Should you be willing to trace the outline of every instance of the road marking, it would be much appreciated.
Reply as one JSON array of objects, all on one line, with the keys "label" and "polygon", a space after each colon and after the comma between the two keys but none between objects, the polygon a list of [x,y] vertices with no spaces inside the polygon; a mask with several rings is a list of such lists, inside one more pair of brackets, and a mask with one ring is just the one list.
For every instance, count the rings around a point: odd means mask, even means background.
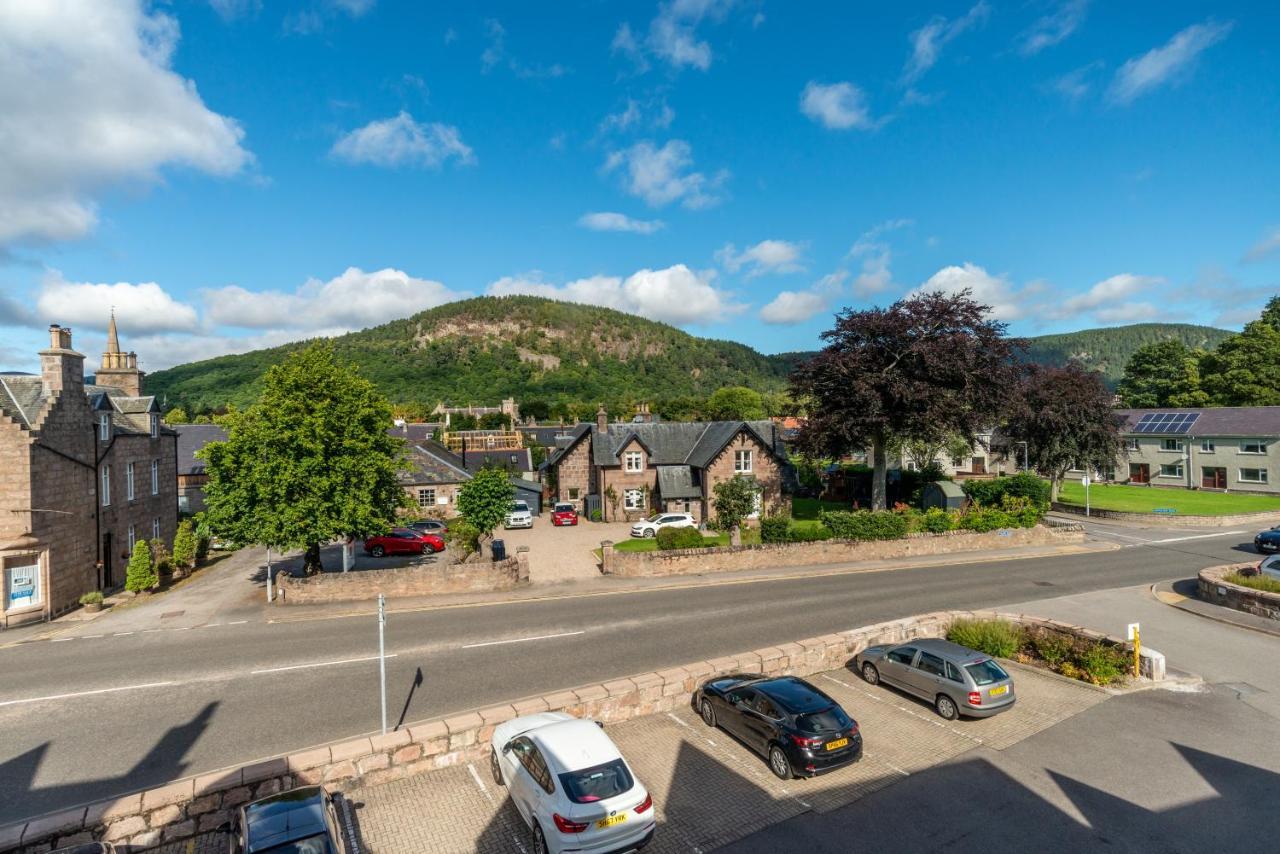
[{"label": "road marking", "polygon": [[1217,533],[1185,536],[1148,541],[1149,544],[1157,544],[1179,542],[1220,537],[1231,535],[1237,535],[1247,533],[1243,530],[1234,530]]},{"label": "road marking", "polygon": [[[379,656],[375,655],[365,657],[341,660],[287,666],[251,671],[251,675],[263,674],[344,664],[364,662],[378,660]],[[399,654],[392,654],[385,655],[386,659],[395,658]]]},{"label": "road marking", "polygon": [[584,634],[585,630],[514,639],[484,642],[464,645],[460,648],[467,649],[526,642],[547,639],[552,639],[580,635]]},{"label": "road marking", "polygon": [[92,639],[101,638],[105,636],[102,634],[93,635],[79,636],[83,639]]},{"label": "road marking", "polygon": [[58,638],[52,638],[50,642],[61,642],[70,641],[76,639],[75,637],[60,637]]},{"label": "road marking", "polygon": [[949,725],[938,719],[936,715],[925,715],[911,708],[883,698],[868,690],[854,686],[825,674],[821,674],[823,678],[877,701],[893,707],[909,715],[925,722],[944,729],[965,739],[980,745],[985,743],[982,739],[964,732]]},{"label": "road marking", "polygon": [[5,701],[0,701],[0,707],[23,704],[73,698],[132,690],[169,686],[175,684],[172,680],[163,682],[148,683],[87,691]]},{"label": "road marking", "polygon": [[676,715],[668,711],[667,716],[677,723],[679,725],[686,728],[691,728],[690,725],[681,719]]},{"label": "road marking", "polygon": [[492,806],[496,804],[479,775],[474,764],[469,762],[467,766],[471,776],[485,798],[489,801]]},{"label": "road marking", "polygon": [[248,622],[247,620],[238,620],[240,621],[235,621],[227,623],[226,625],[240,625],[244,624]]},{"label": "road marking", "polygon": [[115,637],[128,636],[134,634],[132,630],[127,632],[119,632],[114,634]]}]

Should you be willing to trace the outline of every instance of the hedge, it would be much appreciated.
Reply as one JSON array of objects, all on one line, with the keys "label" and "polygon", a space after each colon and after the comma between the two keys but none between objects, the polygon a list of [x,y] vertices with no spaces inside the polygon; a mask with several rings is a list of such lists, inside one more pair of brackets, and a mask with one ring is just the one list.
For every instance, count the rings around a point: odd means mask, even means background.
[{"label": "hedge", "polygon": [[820,516],[821,522],[836,538],[852,540],[887,540],[903,538],[910,530],[908,514],[889,511],[821,511]]},{"label": "hedge", "polygon": [[968,480],[962,485],[966,495],[982,507],[1000,507],[1006,496],[1028,499],[1032,505],[1042,510],[1047,510],[1050,502],[1050,484],[1031,473],[1020,473],[1015,475],[987,480]]},{"label": "hedge", "polygon": [[695,527],[666,527],[658,530],[656,540],[658,550],[670,550],[700,548],[705,547],[704,539],[700,531]]}]

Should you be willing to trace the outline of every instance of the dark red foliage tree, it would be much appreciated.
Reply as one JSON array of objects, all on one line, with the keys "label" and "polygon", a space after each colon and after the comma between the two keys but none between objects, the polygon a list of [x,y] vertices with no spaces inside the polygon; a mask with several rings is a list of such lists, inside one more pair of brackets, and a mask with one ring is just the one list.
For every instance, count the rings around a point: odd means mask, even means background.
[{"label": "dark red foliage tree", "polygon": [[934,292],[908,297],[886,308],[857,311],[847,309],[837,315],[835,327],[822,335],[828,343],[818,355],[794,369],[790,379],[793,398],[806,404],[808,416],[797,440],[800,451],[815,457],[835,457],[870,448],[874,471],[872,502],[875,510],[886,507],[886,446],[890,438],[938,441],[957,434],[971,441],[1003,420],[1018,386],[1024,340],[1006,337],[1006,325],[989,317],[990,308],[975,301],[967,289],[954,295]]}]

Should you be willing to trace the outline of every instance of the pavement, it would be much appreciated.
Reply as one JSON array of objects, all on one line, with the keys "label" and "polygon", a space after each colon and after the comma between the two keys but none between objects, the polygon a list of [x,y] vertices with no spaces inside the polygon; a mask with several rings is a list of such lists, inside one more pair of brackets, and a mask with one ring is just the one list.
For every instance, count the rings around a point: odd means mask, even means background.
[{"label": "pavement", "polygon": [[[369,733],[378,728],[377,624],[367,613],[273,622],[228,620],[224,614],[198,626],[74,634],[0,649],[0,823],[244,762]],[[1239,559],[1240,536],[1219,533],[1216,537],[1141,545],[1033,558],[912,566],[892,571],[842,572],[821,566],[806,576],[682,580],[677,586],[578,592],[570,584],[534,599],[425,608],[392,614],[387,625],[388,700],[393,726],[512,699],[942,608],[976,608],[1187,577],[1205,566]]]}]

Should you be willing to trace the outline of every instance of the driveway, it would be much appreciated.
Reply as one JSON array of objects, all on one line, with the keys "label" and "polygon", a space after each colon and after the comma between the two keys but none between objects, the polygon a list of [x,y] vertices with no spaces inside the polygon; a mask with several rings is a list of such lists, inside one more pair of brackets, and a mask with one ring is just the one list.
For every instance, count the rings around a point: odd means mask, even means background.
[{"label": "driveway", "polygon": [[533,527],[528,529],[496,530],[493,536],[504,541],[509,555],[519,546],[529,546],[530,579],[533,584],[548,584],[600,578],[599,565],[593,550],[598,549],[602,540],[621,541],[629,538],[630,523],[595,523],[583,520],[576,526],[555,527],[551,522],[549,513],[534,518]]}]

